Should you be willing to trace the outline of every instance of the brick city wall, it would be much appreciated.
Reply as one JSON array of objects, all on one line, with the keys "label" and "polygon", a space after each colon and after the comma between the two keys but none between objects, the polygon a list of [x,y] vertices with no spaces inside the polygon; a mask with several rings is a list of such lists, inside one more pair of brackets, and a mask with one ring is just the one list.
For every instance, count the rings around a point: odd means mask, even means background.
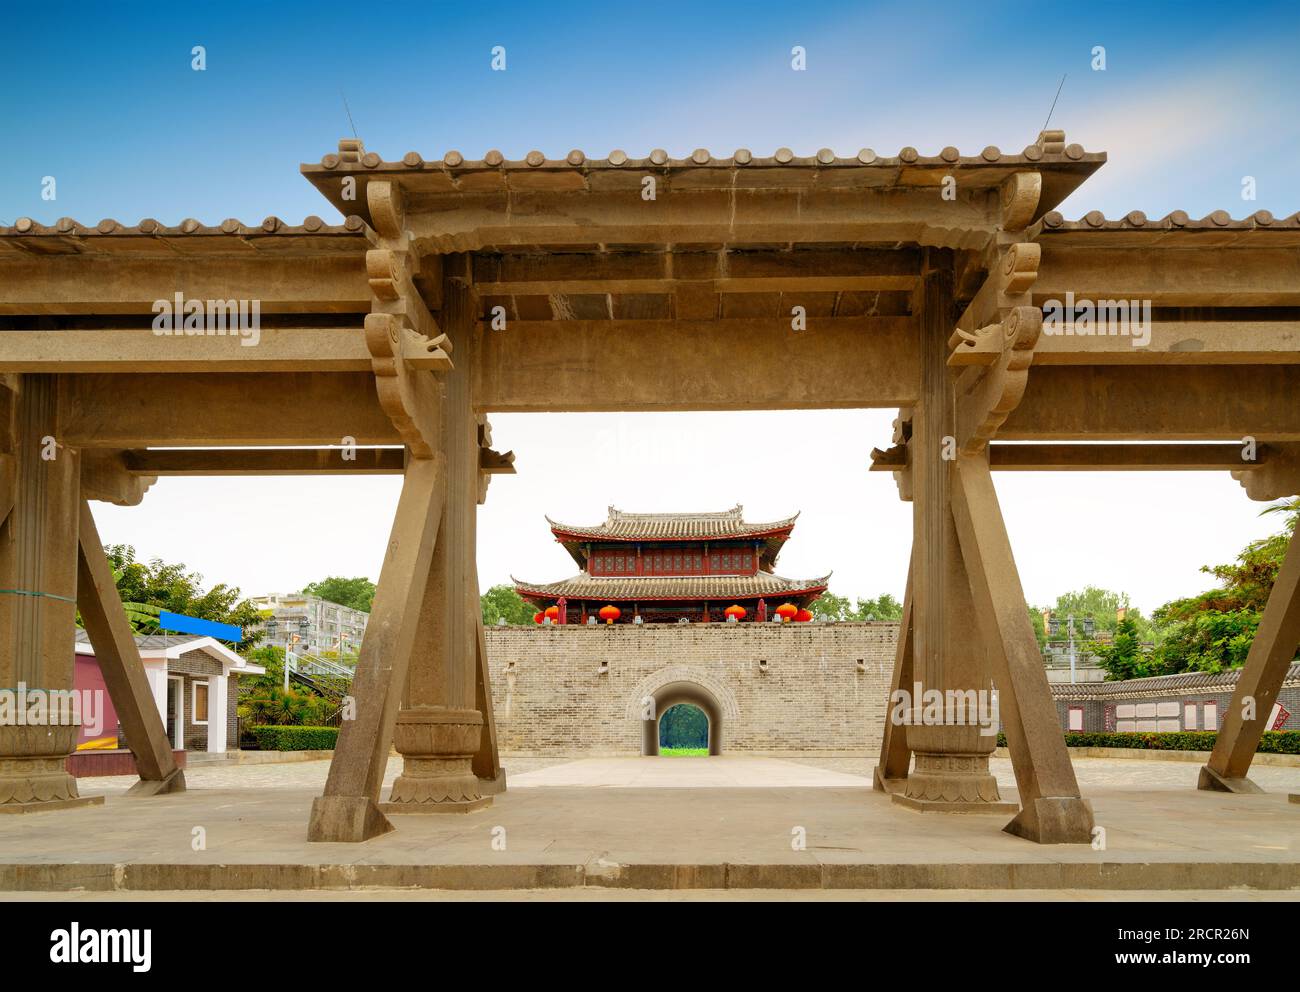
[{"label": "brick city wall", "polygon": [[893,623],[709,624],[610,626],[490,627],[485,631],[500,752],[509,753],[568,753],[640,754],[642,738],[641,700],[670,682],[691,682],[706,689],[723,713],[723,752],[804,752],[876,754],[882,735],[898,625]]}]

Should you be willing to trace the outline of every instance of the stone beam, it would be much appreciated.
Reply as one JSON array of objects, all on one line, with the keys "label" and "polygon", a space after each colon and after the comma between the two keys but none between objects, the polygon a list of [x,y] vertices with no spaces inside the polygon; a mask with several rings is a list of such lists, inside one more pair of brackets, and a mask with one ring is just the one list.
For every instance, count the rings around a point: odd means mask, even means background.
[{"label": "stone beam", "polygon": [[[1033,366],[1093,364],[1115,365],[1190,364],[1214,365],[1235,364],[1300,364],[1300,321],[1152,321],[1145,344],[1136,334],[1087,334],[1065,333],[1045,325],[1034,351]],[[1073,325],[1067,325],[1066,331],[1074,331]]]},{"label": "stone beam", "polygon": [[538,411],[792,409],[911,406],[918,390],[918,349],[914,320],[903,318],[838,318],[809,324],[807,331],[791,331],[789,321],[624,321],[510,322],[504,331],[484,330],[476,370],[476,400],[481,411]]},{"label": "stone beam", "polygon": [[453,198],[413,194],[407,198],[407,225],[422,247],[439,253],[519,246],[694,243],[698,244],[889,243],[902,242],[958,248],[981,248],[993,237],[1002,217],[996,191],[974,190],[955,201],[945,201],[932,189],[805,189],[792,190],[678,189],[649,201],[628,190],[577,193],[561,199],[552,191],[462,193]]},{"label": "stone beam", "polygon": [[187,299],[260,300],[261,313],[364,313],[370,309],[370,291],[367,282],[363,252],[350,253],[325,253],[283,257],[259,253],[254,256],[195,256],[132,258],[83,255],[52,258],[25,258],[0,263],[0,314],[150,314],[157,299],[171,300],[178,291]]},{"label": "stone beam", "polygon": [[[989,446],[990,469],[999,471],[1253,471],[1271,462],[1277,453],[1277,448],[1261,444],[1256,446],[1253,461],[1243,457],[1250,451],[1241,444],[1018,444],[994,443]],[[869,470],[877,472],[897,472],[906,468],[906,447],[901,445],[874,454]]]},{"label": "stone beam", "polygon": [[1300,404],[1293,399],[1300,395],[1300,365],[1251,366],[1109,367],[1103,366],[1034,368],[1020,405],[1010,413],[997,435],[1002,440],[1223,440],[1251,436],[1263,441],[1300,441]]},{"label": "stone beam", "polygon": [[357,328],[266,327],[254,332],[164,336],[155,334],[150,328],[75,330],[0,330],[0,372],[47,372],[70,373],[118,372],[289,372],[296,371],[351,372],[371,370],[371,360],[359,319]]},{"label": "stone beam", "polygon": [[351,451],[341,447],[291,450],[276,449],[177,450],[130,450],[122,453],[125,469],[129,474],[144,476],[205,476],[363,474],[403,474],[406,454],[403,448],[359,448]]},{"label": "stone beam", "polygon": [[1150,246],[1123,248],[1055,247],[1045,240],[1040,270],[1032,291],[1034,304],[1041,306],[1053,299],[1064,302],[1066,292],[1072,292],[1076,300],[1150,300],[1153,306],[1292,306],[1300,304],[1300,253],[1293,248],[1185,248],[1163,247],[1154,251]]},{"label": "stone beam", "polygon": [[476,291],[482,296],[606,293],[669,293],[682,286],[715,293],[911,290],[919,276],[919,252],[914,249],[807,250],[791,251],[741,251],[650,253],[642,252],[479,255],[473,264]]},{"label": "stone beam", "polygon": [[1174,471],[1253,470],[1269,460],[1274,451],[1265,444],[1255,447],[1255,460],[1249,461],[1242,456],[1249,451],[1240,444],[1216,444],[994,444],[990,446],[990,469],[1006,471]]},{"label": "stone beam", "polygon": [[164,377],[148,374],[91,374],[61,376],[62,442],[72,447],[139,448],[161,446],[320,445],[392,445],[402,443],[395,428],[381,408],[376,395],[374,374],[366,373],[290,373],[259,375],[178,373]]}]

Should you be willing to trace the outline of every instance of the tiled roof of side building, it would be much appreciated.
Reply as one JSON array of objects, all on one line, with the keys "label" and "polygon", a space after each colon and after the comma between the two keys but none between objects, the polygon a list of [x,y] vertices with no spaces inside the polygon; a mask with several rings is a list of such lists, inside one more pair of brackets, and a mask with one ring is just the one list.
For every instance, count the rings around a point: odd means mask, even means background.
[{"label": "tiled roof of side building", "polygon": [[356,252],[372,242],[374,235],[360,216],[349,215],[339,224],[329,224],[314,214],[295,225],[273,215],[258,223],[245,223],[231,217],[211,226],[190,217],[173,226],[148,217],[131,226],[111,217],[90,225],[65,216],[49,226],[27,217],[20,217],[10,226],[0,225],[0,255],[38,256],[84,254],[129,256],[204,253],[281,254],[296,251],[324,254],[335,252]]},{"label": "tiled roof of side building", "polygon": [[693,540],[756,536],[791,529],[799,514],[771,522],[748,522],[743,519],[743,508],[740,504],[728,510],[715,512],[672,513],[629,513],[609,506],[607,519],[599,525],[570,525],[546,518],[554,532],[596,539],[623,540]]},{"label": "tiled roof of side building", "polygon": [[764,572],[751,575],[593,577],[585,572],[571,578],[551,583],[532,583],[511,577],[520,593],[552,598],[650,601],[675,599],[712,600],[818,593],[826,589],[830,576],[811,579],[790,579]]},{"label": "tiled roof of side building", "polygon": [[[139,648],[144,649],[158,649],[166,647],[172,647],[192,641],[203,639],[204,635],[177,633],[164,634],[136,635],[135,639]],[[92,644],[86,630],[77,627],[75,638],[76,643],[80,645],[87,645]]]},{"label": "tiled roof of side building", "polygon": [[[1193,691],[1231,690],[1237,683],[1242,669],[1232,669],[1218,673],[1192,672],[1127,680],[1074,684],[1066,683],[1052,684],[1050,688],[1053,696],[1059,698],[1079,698],[1145,696]],[[1300,663],[1294,663],[1288,668],[1283,685],[1300,685]]]}]

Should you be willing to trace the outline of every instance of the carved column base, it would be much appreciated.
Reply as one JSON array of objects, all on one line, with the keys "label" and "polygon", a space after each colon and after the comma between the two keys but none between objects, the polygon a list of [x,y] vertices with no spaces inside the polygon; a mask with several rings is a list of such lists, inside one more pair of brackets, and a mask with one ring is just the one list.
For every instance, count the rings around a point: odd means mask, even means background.
[{"label": "carved column base", "polygon": [[890,792],[893,801],[912,809],[927,812],[1015,814],[1019,809],[1018,803],[1002,801],[996,780],[989,770],[989,758],[996,745],[996,735],[981,735],[975,726],[909,726],[906,739],[914,752],[915,765],[901,790]]},{"label": "carved column base", "polygon": [[26,726],[0,725],[0,814],[36,812],[103,804],[103,796],[81,797],[78,791],[76,778],[66,771],[66,760],[74,749],[79,730],[77,725],[49,726]]},{"label": "carved column base", "polygon": [[394,782],[388,801],[379,805],[384,813],[468,813],[490,805],[492,797],[482,795],[479,780],[471,766],[481,738],[483,719],[478,710],[457,710],[440,707],[418,707],[399,711],[395,731],[395,747],[404,758],[403,772]]}]

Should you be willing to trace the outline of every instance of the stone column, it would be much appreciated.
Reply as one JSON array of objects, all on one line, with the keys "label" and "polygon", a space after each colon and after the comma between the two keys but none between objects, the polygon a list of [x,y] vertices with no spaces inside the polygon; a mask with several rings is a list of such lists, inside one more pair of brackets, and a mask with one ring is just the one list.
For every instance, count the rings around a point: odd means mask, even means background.
[{"label": "stone column", "polygon": [[[951,250],[928,249],[917,302],[918,330],[921,336],[921,386],[909,443],[913,490],[914,532],[912,569],[913,591],[913,685],[901,687],[913,694],[913,724],[906,727],[906,743],[914,751],[915,767],[902,791],[893,793],[894,800],[916,809],[967,812],[1015,813],[1017,805],[1001,802],[997,784],[987,765],[996,743],[996,733],[983,735],[971,712],[962,725],[951,722],[954,714],[945,707],[943,722],[921,724],[925,691],[962,691],[967,699],[977,698],[971,690],[987,694],[991,687],[990,670],[979,631],[951,509],[951,485],[956,453],[955,380],[947,365],[947,342],[956,323]],[[918,684],[923,697],[915,698]]]},{"label": "stone column", "polygon": [[[77,541],[80,506],[80,457],[76,451],[58,446],[58,380],[52,374],[0,377],[0,545],[0,689],[17,691],[24,686],[30,697],[72,689],[77,581]],[[68,721],[69,711],[46,696],[45,722],[24,726],[29,710],[20,715],[12,708],[0,727],[0,812],[24,812],[100,803],[103,797],[80,798],[75,778],[66,771],[66,759],[75,747],[80,723]]]},{"label": "stone column", "polygon": [[475,563],[479,460],[478,426],[471,395],[476,327],[466,259],[462,256],[446,258],[441,327],[452,341],[454,370],[442,376],[442,445],[446,460],[446,501],[418,623],[416,644],[408,671],[404,705],[397,715],[394,743],[403,760],[403,768],[382,808],[385,813],[470,812],[490,804],[491,796],[483,796],[472,763],[482,735],[483,718],[476,705],[479,596]]}]

